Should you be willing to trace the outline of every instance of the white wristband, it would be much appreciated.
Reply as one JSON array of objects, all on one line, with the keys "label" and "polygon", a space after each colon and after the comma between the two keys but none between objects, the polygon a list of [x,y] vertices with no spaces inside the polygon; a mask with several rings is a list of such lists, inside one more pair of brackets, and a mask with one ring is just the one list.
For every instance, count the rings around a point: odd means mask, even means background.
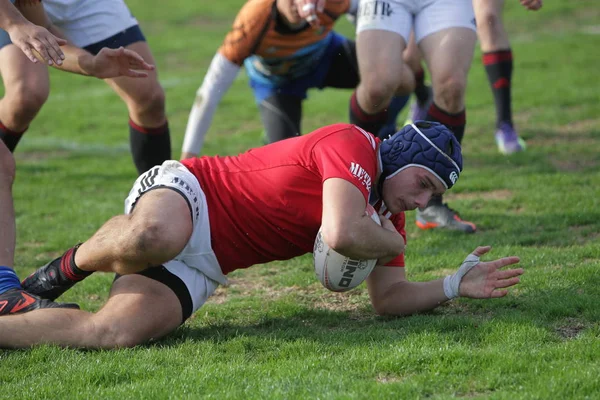
[{"label": "white wristband", "polygon": [[465,259],[456,273],[446,276],[443,282],[443,287],[445,295],[450,299],[455,298],[459,296],[459,288],[462,278],[473,268],[480,263],[480,258],[473,254],[469,254]]}]

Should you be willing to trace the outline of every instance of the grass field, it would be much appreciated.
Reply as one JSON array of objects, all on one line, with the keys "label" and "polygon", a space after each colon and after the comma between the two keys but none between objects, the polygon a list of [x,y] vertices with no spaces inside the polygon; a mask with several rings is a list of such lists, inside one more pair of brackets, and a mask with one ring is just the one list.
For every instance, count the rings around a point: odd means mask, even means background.
[{"label": "grass field", "polygon": [[[464,142],[465,174],[446,199],[465,216],[479,224],[479,233],[469,236],[446,232],[419,232],[413,224],[414,214],[408,214],[407,273],[412,280],[435,279],[455,270],[467,253],[482,243],[494,245],[492,256],[519,255],[526,272],[520,285],[505,298],[491,301],[456,300],[430,313],[404,318],[380,318],[371,311],[364,285],[344,295],[327,292],[314,277],[310,256],[231,273],[231,286],[222,289],[177,332],[153,344],[115,351],[79,351],[47,346],[18,351],[0,351],[0,398],[15,399],[99,398],[103,399],[216,398],[256,399],[271,398],[383,398],[600,399],[600,112],[600,5],[594,0],[567,1],[547,1],[539,13],[524,12],[516,1],[506,1],[506,23],[511,34],[515,56],[514,97],[515,121],[529,145],[528,152],[509,157],[498,154],[493,140],[494,106],[478,50],[469,79],[467,132]],[[122,203],[136,175],[128,152],[127,109],[103,82],[52,71],[52,95],[17,150],[17,179],[14,190],[17,219],[17,271],[22,278],[73,244],[88,238],[106,219],[122,211]],[[160,76],[165,88],[174,149],[178,158],[188,113],[199,83],[242,1],[224,0],[220,2],[128,0],[129,6],[140,21],[156,57]],[[242,73],[221,104],[205,146],[206,154],[234,154],[261,143],[262,128],[246,78]],[[347,119],[348,90],[313,92],[305,106],[304,131]],[[106,299],[112,276],[97,273],[62,297],[96,311]],[[344,19],[338,29],[351,36],[351,26]]]}]

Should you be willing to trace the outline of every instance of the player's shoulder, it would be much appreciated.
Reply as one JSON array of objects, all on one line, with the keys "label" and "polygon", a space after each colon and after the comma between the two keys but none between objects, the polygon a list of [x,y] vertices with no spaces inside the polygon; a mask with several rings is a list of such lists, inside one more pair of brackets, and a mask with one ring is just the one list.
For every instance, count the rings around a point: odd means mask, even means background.
[{"label": "player's shoulder", "polygon": [[331,141],[337,141],[341,144],[346,143],[350,143],[362,145],[367,145],[374,150],[377,148],[378,143],[376,138],[372,134],[353,124],[345,123],[337,123],[339,124],[334,124],[323,127],[314,132],[318,134],[323,138],[327,138]]}]

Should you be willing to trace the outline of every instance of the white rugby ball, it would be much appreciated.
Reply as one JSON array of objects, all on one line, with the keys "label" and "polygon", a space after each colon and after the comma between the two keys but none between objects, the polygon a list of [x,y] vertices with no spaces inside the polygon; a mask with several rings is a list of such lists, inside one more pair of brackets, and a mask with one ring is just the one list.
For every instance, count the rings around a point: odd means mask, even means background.
[{"label": "white rugby ball", "polygon": [[[378,259],[368,260],[357,260],[344,256],[332,249],[324,242],[321,229],[319,229],[315,242],[313,252],[313,256],[315,272],[317,277],[324,287],[332,291],[339,292],[347,291],[356,287],[366,279],[376,265]],[[378,225],[381,225],[380,217],[371,205],[367,205],[365,213],[371,217]]]}]

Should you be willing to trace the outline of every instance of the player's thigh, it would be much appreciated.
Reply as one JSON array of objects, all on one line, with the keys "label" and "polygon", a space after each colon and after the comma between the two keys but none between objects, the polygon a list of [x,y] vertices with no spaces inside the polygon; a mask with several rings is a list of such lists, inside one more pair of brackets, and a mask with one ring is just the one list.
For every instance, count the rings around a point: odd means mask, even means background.
[{"label": "player's thigh", "polygon": [[270,143],[300,135],[300,129],[302,110],[302,98],[295,96],[275,93],[261,101],[259,108],[262,122],[266,132],[267,138]]},{"label": "player's thigh", "polygon": [[431,74],[433,86],[440,85],[450,80],[461,81],[466,82],[466,78],[472,62],[476,38],[476,34],[471,28],[458,27],[456,28],[450,28],[436,32],[427,36],[420,41],[419,45]]},{"label": "player's thigh", "polygon": [[394,32],[382,30],[369,30],[361,32],[356,41],[357,55],[361,81],[367,85],[375,84],[379,82],[385,85],[393,82],[400,83],[402,69],[404,65],[402,54],[406,46],[406,41],[402,36]]},{"label": "player's thigh", "polygon": [[95,325],[99,332],[100,340],[104,342],[102,347],[130,347],[152,339],[159,338],[173,331],[182,323],[183,319],[181,302],[175,292],[165,284],[151,278],[137,274],[133,274],[120,277],[114,281],[108,301],[104,306],[94,317]]},{"label": "player's thigh", "polygon": [[358,13],[356,47],[358,62],[361,78],[363,80],[378,76],[383,79],[389,76],[398,76],[402,68],[402,54],[408,42],[413,22],[413,18],[406,1],[397,0],[387,1],[372,0],[360,1],[360,8]]},{"label": "player's thigh", "polygon": [[28,97],[41,107],[48,95],[49,89],[49,77],[47,67],[42,63],[32,63],[18,47],[12,44],[8,44],[0,49],[0,72],[4,83],[5,93],[5,97],[9,98],[15,96],[24,97]]},{"label": "player's thigh", "polygon": [[[164,107],[164,92],[158,80],[157,70],[155,69],[152,71],[146,71],[149,75],[145,78],[139,78],[119,77],[106,80],[116,93],[129,104],[132,103],[142,103],[150,101],[157,101],[162,102]],[[128,45],[127,44],[126,48],[134,51],[141,55],[145,61],[155,66],[155,60],[146,41],[139,41]]]},{"label": "player's thigh", "polygon": [[214,292],[218,286],[217,282],[210,279],[202,272],[195,268],[190,267],[182,261],[172,260],[163,265],[146,269],[136,274],[120,276],[115,279],[108,302],[95,316],[96,322],[112,343],[104,347],[127,346],[134,345],[161,337],[173,331],[199,309]]}]

